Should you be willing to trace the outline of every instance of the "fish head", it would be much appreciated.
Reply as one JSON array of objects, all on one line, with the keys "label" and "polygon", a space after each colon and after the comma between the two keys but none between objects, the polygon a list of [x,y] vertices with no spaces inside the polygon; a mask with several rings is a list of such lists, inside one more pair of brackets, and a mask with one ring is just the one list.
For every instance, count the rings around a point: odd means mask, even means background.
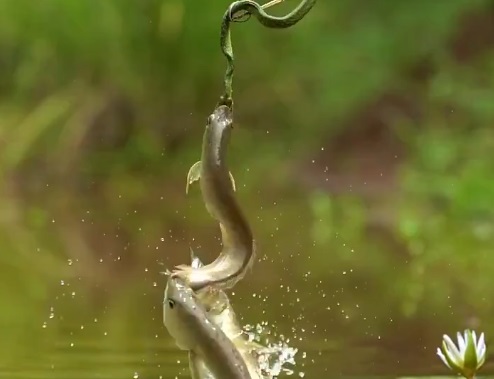
[{"label": "fish head", "polygon": [[164,295],[163,306],[163,322],[169,333],[174,339],[177,346],[183,350],[193,350],[197,342],[197,337],[195,331],[203,321],[207,319],[207,315],[205,310],[201,304],[197,301],[194,291],[179,278],[169,277]]}]

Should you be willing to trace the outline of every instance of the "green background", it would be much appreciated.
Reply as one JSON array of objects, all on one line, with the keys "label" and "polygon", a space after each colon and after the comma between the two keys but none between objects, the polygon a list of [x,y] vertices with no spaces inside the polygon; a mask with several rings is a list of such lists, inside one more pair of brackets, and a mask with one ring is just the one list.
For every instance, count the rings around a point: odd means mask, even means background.
[{"label": "green background", "polygon": [[[300,349],[297,369],[312,378],[346,375],[426,375],[448,373],[434,353],[443,335],[469,327],[493,336],[494,238],[494,2],[485,0],[345,0],[320,0],[306,18],[290,30],[269,30],[253,19],[233,26],[232,36],[236,61],[234,84],[235,124],[228,160],[237,183],[238,197],[256,235],[259,259],[250,274],[235,288],[232,302],[245,323],[269,322],[278,335],[290,338],[290,345]],[[206,261],[214,258],[220,250],[218,226],[205,210],[197,185],[185,196],[187,168],[199,158],[203,127],[221,92],[225,61],[218,46],[220,21],[228,1],[131,0],[0,0],[0,378],[171,378],[186,373],[186,354],[178,350],[162,325],[162,299],[165,280],[159,271],[189,261],[189,245]],[[271,12],[281,16],[296,5],[287,0]]]}]

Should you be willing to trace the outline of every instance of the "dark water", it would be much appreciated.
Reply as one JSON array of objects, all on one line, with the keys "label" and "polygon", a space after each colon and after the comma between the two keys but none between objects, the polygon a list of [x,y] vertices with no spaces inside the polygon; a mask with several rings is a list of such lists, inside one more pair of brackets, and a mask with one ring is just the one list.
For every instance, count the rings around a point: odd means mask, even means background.
[{"label": "dark water", "polygon": [[[99,378],[104,379],[131,378],[152,378],[169,379],[189,377],[186,355],[178,350],[167,337],[165,331],[155,338],[145,339],[135,335],[135,347],[114,344],[110,346],[101,339],[81,338],[60,338],[36,353],[36,357],[25,357],[14,365],[0,368],[0,378],[25,379],[65,378],[70,379]],[[324,349],[306,349],[307,359],[298,358],[301,364],[294,367],[295,374],[282,376],[313,378],[346,377],[357,378],[382,378],[411,377],[413,372],[418,376],[430,376],[424,374],[427,370],[446,373],[446,369],[437,366],[425,367],[416,359],[409,357],[401,359],[389,352],[380,356],[376,348],[360,349],[347,348],[337,352]]]},{"label": "dark water", "polygon": [[[54,378],[76,379],[93,378],[157,378],[168,379],[189,377],[186,354],[177,348],[162,324],[161,302],[165,279],[159,275],[156,282],[147,278],[141,281],[149,284],[142,288],[128,290],[112,299],[105,299],[102,305],[93,302],[94,297],[83,291],[76,282],[64,281],[53,300],[45,305],[45,312],[34,313],[27,324],[30,333],[20,334],[9,352],[5,350],[0,367],[0,378]],[[252,273],[248,282],[238,285],[238,290],[231,298],[236,311],[245,324],[268,323],[270,332],[263,335],[273,342],[284,340],[291,347],[298,349],[295,366],[285,365],[294,373],[280,376],[315,378],[343,377],[362,378],[374,377],[379,378],[449,374],[435,355],[435,347],[441,341],[428,336],[416,322],[394,328],[395,336],[365,332],[365,312],[344,315],[334,301],[325,301],[328,295],[315,299],[314,293],[322,291],[320,281],[292,281],[292,286],[266,286]],[[330,310],[328,304],[332,304],[337,311]]]},{"label": "dark water", "polygon": [[[171,379],[179,377],[189,378],[186,354],[178,350],[167,337],[164,331],[160,336],[146,340],[135,335],[135,347],[118,345],[110,346],[102,340],[86,338],[65,338],[55,341],[36,353],[36,357],[27,357],[23,360],[18,360],[15,366],[1,367],[0,378],[66,378],[70,379],[95,378],[109,379],[124,378],[156,378]],[[383,361],[370,361],[370,357],[377,358],[375,349],[347,349],[337,352],[324,349],[305,349],[306,358],[298,357],[299,364],[294,369],[293,377],[320,378],[345,376],[350,377],[397,377],[386,373],[397,369],[399,362],[392,354],[388,354],[388,362],[383,355]],[[423,371],[413,367],[409,367],[410,372]],[[406,364],[399,371],[407,372]],[[345,374],[345,372],[360,372],[360,374]],[[403,361],[411,361],[409,357]]]},{"label": "dark water", "polygon": [[[199,200],[181,207],[168,198],[167,206],[175,216],[163,221],[155,203],[145,212],[132,211],[107,217],[106,223],[95,223],[97,208],[80,211],[74,222],[73,211],[64,219],[60,214],[49,219],[48,228],[38,235],[24,225],[24,229],[5,226],[0,235],[1,248],[9,254],[1,264],[0,298],[0,378],[10,379],[163,378],[189,378],[186,353],[177,349],[162,323],[162,300],[166,279],[159,271],[189,261],[189,243],[205,262],[215,258],[219,246],[217,226],[211,223]],[[287,372],[281,377],[328,378],[332,377],[375,378],[413,377],[450,374],[435,355],[443,334],[455,332],[476,320],[464,305],[450,301],[447,307],[429,300],[427,296],[406,298],[409,284],[413,290],[419,285],[406,276],[407,261],[394,250],[389,253],[366,238],[358,239],[349,230],[336,234],[329,221],[316,221],[317,231],[307,208],[289,199],[281,206],[277,201],[270,210],[261,207],[249,210],[258,241],[258,259],[252,271],[230,293],[232,303],[243,324],[268,326],[263,336],[273,343],[282,341],[297,350],[295,366],[286,365]],[[487,363],[482,373],[494,372]],[[322,232],[331,234],[326,244]],[[125,219],[126,229],[118,223]]]}]

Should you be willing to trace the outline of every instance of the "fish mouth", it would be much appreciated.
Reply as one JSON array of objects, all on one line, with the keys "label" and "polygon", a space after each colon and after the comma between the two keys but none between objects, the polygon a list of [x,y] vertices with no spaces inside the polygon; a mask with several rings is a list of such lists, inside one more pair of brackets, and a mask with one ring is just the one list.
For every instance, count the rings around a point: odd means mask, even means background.
[{"label": "fish mouth", "polygon": [[227,106],[225,105],[219,105],[214,111],[212,115],[212,121],[214,121],[220,124],[224,127],[228,126],[228,125],[232,124],[233,120],[232,110]]},{"label": "fish mouth", "polygon": [[165,291],[165,298],[172,298],[180,297],[184,298],[185,297],[193,299],[195,298],[193,290],[186,284],[185,280],[179,277],[173,277],[169,277]]}]

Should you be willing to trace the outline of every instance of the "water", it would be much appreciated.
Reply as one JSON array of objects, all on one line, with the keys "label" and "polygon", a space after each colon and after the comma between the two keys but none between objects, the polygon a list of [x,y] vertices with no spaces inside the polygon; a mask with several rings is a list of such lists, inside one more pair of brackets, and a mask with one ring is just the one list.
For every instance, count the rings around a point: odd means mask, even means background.
[{"label": "water", "polygon": [[[0,378],[54,378],[78,379],[87,378],[116,379],[121,378],[154,378],[171,379],[179,377],[189,378],[186,354],[177,350],[175,346],[168,339],[140,340],[135,336],[137,347],[133,349],[127,346],[102,347],[99,340],[91,340],[77,339],[73,347],[68,347],[65,338],[55,342],[51,348],[38,353],[34,363],[28,357],[17,367],[2,367],[0,371]],[[291,377],[322,378],[333,376],[342,376],[341,372],[331,371],[331,367],[337,367],[336,362],[342,363],[342,353],[324,352],[313,350],[307,352],[307,356],[317,358],[314,363],[305,363],[304,375],[295,373]],[[363,371],[359,376],[369,377],[364,372],[377,373],[376,362],[367,362],[367,370],[361,366],[363,362],[359,362],[359,351],[346,350],[345,353],[351,355],[345,360],[346,364],[360,366]],[[387,370],[393,370],[388,364]],[[356,369],[349,369],[350,373]],[[382,373],[379,377],[386,376]]]},{"label": "water", "polygon": [[[189,377],[186,354],[177,350],[170,341],[165,338],[157,338],[153,340],[139,340],[136,335],[136,343],[137,347],[121,346],[102,347],[99,340],[78,339],[73,347],[68,347],[65,339],[54,342],[50,349],[39,351],[34,361],[27,357],[23,360],[18,361],[18,367],[0,367],[0,377],[15,379],[48,379],[79,379],[96,378],[100,379],[143,378],[164,379],[185,378]],[[422,376],[426,372],[447,372],[440,367],[411,367],[407,369],[406,365],[398,369],[396,358],[391,356],[389,361],[372,361],[361,358],[369,353],[355,349],[342,352],[336,352],[312,350],[307,352],[308,357],[317,357],[316,363],[307,363],[304,369],[305,375],[294,374],[289,377],[319,378],[338,377],[361,378],[394,378],[407,375],[398,373],[409,371]],[[338,371],[337,367],[346,366],[347,370]],[[345,371],[354,374],[345,374]]]},{"label": "water", "polygon": [[[197,208],[206,213],[198,200],[194,207],[183,207],[177,217],[163,220],[155,205],[146,212],[130,212],[126,225],[113,229],[120,215],[100,216],[109,225],[93,224],[88,238],[82,225],[75,222],[71,213],[66,218],[58,217],[36,232],[27,227],[23,229],[7,224],[0,231],[1,252],[0,282],[0,378],[4,379],[189,378],[187,355],[176,347],[162,324],[162,301],[166,278],[159,272],[189,260],[189,243],[205,261],[213,260],[218,251],[218,228],[204,215],[205,229],[194,223]],[[251,217],[259,244],[259,256],[254,268],[229,294],[235,311],[245,325],[269,325],[271,342],[283,341],[296,350],[295,366],[285,366],[294,373],[282,377],[323,379],[333,377],[364,378],[392,378],[450,374],[435,355],[443,333],[451,333],[466,327],[485,331],[489,342],[488,307],[481,314],[473,311],[458,299],[448,298],[449,278],[415,277],[408,275],[409,256],[393,250],[387,251],[367,237],[360,239],[352,235],[350,230],[337,234],[331,232],[330,242],[314,242],[306,209],[290,200],[279,210],[264,214],[253,206]],[[432,297],[419,286],[426,280],[441,285]],[[489,360],[480,374],[494,373]],[[330,230],[327,222],[319,222],[323,231]]]},{"label": "water", "polygon": [[[58,291],[53,300],[26,318],[25,325],[30,333],[24,333],[16,326],[4,332],[14,341],[10,348],[5,347],[0,362],[0,378],[46,379],[125,378],[154,378],[169,379],[189,377],[187,355],[176,347],[162,324],[161,304],[165,278],[161,278],[160,285],[117,290],[102,303],[94,303],[82,284],[68,280],[57,286]],[[317,286],[315,282],[303,281],[298,285],[295,280],[290,290],[283,286],[264,287],[250,275],[247,283],[239,284],[237,291],[231,298],[233,305],[244,325],[251,325],[250,330],[269,338],[271,342],[283,340],[298,351],[295,356],[296,366],[286,365],[287,370],[282,376],[311,378],[346,377],[387,377],[437,375],[449,373],[435,355],[435,348],[440,341],[430,329],[417,322],[395,321],[399,325],[391,329],[400,333],[379,335],[366,332],[365,317],[346,317],[335,304],[335,311],[327,310],[323,301],[297,300],[295,294],[302,298]],[[148,278],[137,283],[149,282]]]}]

